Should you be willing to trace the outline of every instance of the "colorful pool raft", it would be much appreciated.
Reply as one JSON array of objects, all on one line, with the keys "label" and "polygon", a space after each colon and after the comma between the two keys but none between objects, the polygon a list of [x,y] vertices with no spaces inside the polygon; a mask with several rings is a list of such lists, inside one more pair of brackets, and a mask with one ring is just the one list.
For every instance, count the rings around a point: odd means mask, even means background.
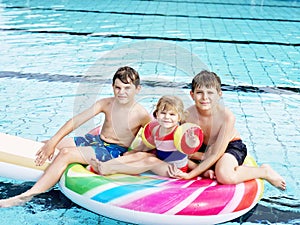
[{"label": "colorful pool raft", "polygon": [[[207,179],[182,180],[160,177],[149,173],[145,173],[138,176],[133,176],[121,174],[106,176],[100,176],[91,172],[79,164],[72,164],[67,169],[61,178],[59,184],[61,190],[66,196],[79,205],[98,214],[115,219],[131,223],[150,225],[154,225],[158,224],[162,225],[188,225],[215,224],[231,220],[240,216],[246,213],[257,204],[263,194],[264,185],[262,180],[253,180],[236,185],[220,185],[215,181]],[[15,179],[30,181],[36,181],[41,175],[50,162],[48,162],[42,167],[34,166],[35,154],[43,144],[41,143],[15,136],[0,133],[0,176]],[[245,162],[246,165],[256,166],[254,159],[248,155]]]},{"label": "colorful pool raft", "polygon": [[[246,182],[236,185],[220,185],[216,181],[208,179],[183,180],[166,178],[157,176],[150,173],[146,173],[136,176],[121,174],[106,176],[99,176],[89,171],[80,164],[72,164],[68,168],[59,183],[61,190],[66,196],[76,203],[96,213],[115,219],[131,223],[155,225],[156,224],[180,224],[184,225],[193,224],[215,224],[231,220],[244,214],[255,206],[262,196],[264,187],[263,181],[258,179]],[[251,156],[247,156],[245,164],[250,165],[257,165]]]}]

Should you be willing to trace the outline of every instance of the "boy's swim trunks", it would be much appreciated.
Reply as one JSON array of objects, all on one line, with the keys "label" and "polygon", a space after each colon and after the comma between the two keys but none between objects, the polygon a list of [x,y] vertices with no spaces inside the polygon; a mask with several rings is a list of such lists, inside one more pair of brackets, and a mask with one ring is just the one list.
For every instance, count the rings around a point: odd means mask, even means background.
[{"label": "boy's swim trunks", "polygon": [[241,141],[243,140],[234,140],[236,141],[231,141],[228,145],[228,146],[225,152],[226,153],[232,154],[237,160],[238,161],[238,165],[242,165],[247,155],[247,150],[246,145]]},{"label": "boy's swim trunks", "polygon": [[[238,161],[238,165],[242,165],[247,155],[247,150],[246,145],[241,141],[243,140],[234,140],[230,142],[229,143],[225,152],[226,153],[232,154],[237,160]],[[202,144],[201,148],[197,151],[200,152],[205,152],[207,148],[207,145],[203,144]]]},{"label": "boy's swim trunks", "polygon": [[120,146],[116,144],[107,143],[102,140],[99,135],[95,135],[87,134],[83,137],[74,137],[74,140],[77,147],[82,146],[89,146],[93,147],[96,157],[98,160],[104,162],[109,160],[113,158],[116,158],[122,155],[128,150],[127,148]]}]

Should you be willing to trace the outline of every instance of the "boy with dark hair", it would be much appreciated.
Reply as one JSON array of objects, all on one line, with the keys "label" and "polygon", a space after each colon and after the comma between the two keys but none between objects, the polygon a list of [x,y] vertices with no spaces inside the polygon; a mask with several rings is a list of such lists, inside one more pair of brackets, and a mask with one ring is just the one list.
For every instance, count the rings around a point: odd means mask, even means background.
[{"label": "boy with dark hair", "polygon": [[[89,108],[66,122],[51,139],[47,141],[43,147],[37,152],[36,164],[39,166],[44,164],[47,159],[52,160],[56,148],[58,150],[58,154],[51,163],[42,176],[34,185],[31,189],[17,196],[4,200],[0,200],[0,207],[8,207],[22,204],[28,201],[34,196],[44,192],[56,184],[69,164],[74,163],[89,164],[94,160],[98,160],[105,161],[119,156],[125,153],[141,127],[147,124],[151,118],[147,110],[135,101],[135,95],[141,90],[139,74],[132,68],[126,66],[118,69],[114,75],[112,85],[114,97],[104,98],[99,100]],[[95,136],[89,134],[84,137],[64,138],[71,132],[95,116],[104,112],[105,118],[100,134]]]}]

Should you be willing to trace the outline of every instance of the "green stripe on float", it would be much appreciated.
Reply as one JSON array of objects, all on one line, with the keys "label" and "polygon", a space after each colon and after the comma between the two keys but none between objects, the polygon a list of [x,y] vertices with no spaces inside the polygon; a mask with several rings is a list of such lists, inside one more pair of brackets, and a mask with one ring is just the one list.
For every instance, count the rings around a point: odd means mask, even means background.
[{"label": "green stripe on float", "polygon": [[[96,174],[94,174],[86,170],[82,165],[78,164],[70,164],[67,168],[65,172],[65,186],[69,189],[79,194],[83,194],[96,187],[109,183],[110,181]],[[71,172],[76,173],[76,176],[71,176],[69,175]]]}]

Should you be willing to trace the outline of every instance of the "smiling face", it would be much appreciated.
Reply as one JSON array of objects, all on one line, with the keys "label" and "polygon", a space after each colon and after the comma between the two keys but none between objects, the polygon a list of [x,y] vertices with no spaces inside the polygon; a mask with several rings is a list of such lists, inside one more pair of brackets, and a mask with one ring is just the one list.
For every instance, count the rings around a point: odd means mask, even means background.
[{"label": "smiling face", "polygon": [[113,88],[113,92],[116,99],[119,103],[124,104],[130,103],[134,101],[135,95],[139,92],[140,88],[139,84],[137,87],[131,82],[127,83],[123,83],[120,79],[116,79],[113,85],[112,86]]},{"label": "smiling face", "polygon": [[157,120],[162,129],[160,129],[161,134],[164,134],[169,133],[181,122],[185,119],[184,107],[183,103],[181,99],[175,96],[162,96],[157,103],[155,111],[153,113],[154,116]]},{"label": "smiling face", "polygon": [[222,91],[217,91],[217,89],[213,87],[208,88],[204,86],[197,87],[193,90],[195,91],[191,91],[190,94],[195,103],[196,107],[201,110],[210,110],[214,108],[219,102],[220,99],[222,95]]},{"label": "smiling face", "polygon": [[202,110],[210,110],[217,106],[222,95],[221,84],[221,80],[219,76],[213,72],[210,72],[206,70],[202,71],[193,78],[192,83],[192,88],[190,92],[190,94],[196,105],[197,109]]},{"label": "smiling face", "polygon": [[160,125],[165,129],[171,131],[174,127],[178,125],[179,121],[180,120],[179,115],[175,110],[171,109],[165,109],[163,110],[158,110],[156,114],[156,118],[159,124]]}]

